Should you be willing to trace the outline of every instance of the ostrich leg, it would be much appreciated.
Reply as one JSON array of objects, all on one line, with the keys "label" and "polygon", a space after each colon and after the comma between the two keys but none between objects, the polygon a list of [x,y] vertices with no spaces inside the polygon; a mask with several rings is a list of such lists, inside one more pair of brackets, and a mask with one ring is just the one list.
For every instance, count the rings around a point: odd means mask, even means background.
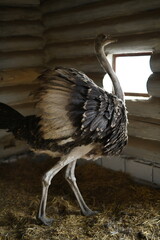
[{"label": "ostrich leg", "polygon": [[76,160],[72,162],[67,166],[65,177],[69,184],[75,195],[82,212],[82,214],[86,216],[90,216],[95,214],[99,212],[93,211],[86,205],[86,204],[82,196],[76,183],[75,173],[75,169],[76,163],[77,160]]},{"label": "ostrich leg", "polygon": [[73,149],[70,153],[62,157],[61,158],[59,162],[52,168],[47,172],[44,175],[42,179],[42,195],[39,210],[37,218],[43,223],[46,225],[50,225],[52,223],[53,219],[50,219],[46,217],[46,209],[48,192],[49,186],[51,183],[52,178],[64,167],[70,163],[80,158],[92,150],[93,146],[91,145],[82,145],[84,146],[77,147]]}]

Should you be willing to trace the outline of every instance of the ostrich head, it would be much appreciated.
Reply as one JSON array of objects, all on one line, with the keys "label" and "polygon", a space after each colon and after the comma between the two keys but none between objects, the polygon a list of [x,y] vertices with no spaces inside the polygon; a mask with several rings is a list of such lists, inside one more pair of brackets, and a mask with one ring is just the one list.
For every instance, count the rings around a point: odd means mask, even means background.
[{"label": "ostrich head", "polygon": [[114,89],[115,95],[123,101],[124,101],[124,94],[121,87],[120,83],[116,75],[108,61],[106,56],[105,54],[104,47],[109,44],[117,41],[116,39],[112,39],[108,36],[103,35],[105,34],[101,34],[97,36],[95,40],[95,49],[97,57],[101,65],[105,71],[110,76],[112,83],[114,87]]}]

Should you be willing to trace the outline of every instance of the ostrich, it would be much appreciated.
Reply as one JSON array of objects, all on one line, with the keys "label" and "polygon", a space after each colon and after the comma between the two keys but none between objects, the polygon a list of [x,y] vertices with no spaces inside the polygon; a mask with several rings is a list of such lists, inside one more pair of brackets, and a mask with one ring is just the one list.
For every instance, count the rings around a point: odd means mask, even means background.
[{"label": "ostrich", "polygon": [[44,175],[42,179],[42,195],[37,218],[44,224],[49,226],[54,219],[49,219],[46,215],[46,210],[48,189],[52,179],[62,168],[66,167],[65,177],[74,193],[83,215],[89,216],[97,213],[91,210],[85,202],[76,183],[75,172],[76,161],[80,158],[88,159],[96,159],[102,156],[106,156],[119,154],[127,142],[127,117],[124,99],[124,95],[117,77],[108,62],[104,50],[105,46],[115,41],[102,34],[96,37],[95,44],[95,50],[99,61],[106,73],[108,73],[112,81],[114,89],[114,94],[109,93],[99,87],[88,77],[83,73],[73,68],[57,67],[54,69],[48,69],[41,74],[38,78],[40,86],[33,96],[37,101],[36,106],[38,110],[38,114],[25,117],[15,110],[3,103],[0,103],[0,129],[7,129],[13,133],[16,138],[26,141],[33,149],[47,152],[52,155],[56,152],[60,156],[60,160],[48,171]]}]

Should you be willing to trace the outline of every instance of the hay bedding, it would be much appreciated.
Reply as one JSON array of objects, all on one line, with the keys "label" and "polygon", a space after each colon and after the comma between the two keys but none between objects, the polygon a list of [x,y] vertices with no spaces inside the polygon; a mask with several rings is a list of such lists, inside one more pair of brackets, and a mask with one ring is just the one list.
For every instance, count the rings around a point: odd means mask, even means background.
[{"label": "hay bedding", "polygon": [[55,221],[50,227],[37,224],[36,216],[41,194],[41,177],[44,172],[53,165],[53,160],[49,159],[41,162],[25,159],[21,159],[14,163],[0,165],[0,239],[5,240],[17,240],[21,239],[28,240],[83,240],[135,240],[145,239],[148,240],[160,240],[160,190],[138,184],[132,181],[127,175],[117,172],[110,171],[91,163],[77,167],[76,173],[78,184],[85,199],[89,206],[93,209],[100,210],[99,215],[88,217],[81,216],[80,211],[77,205],[75,198],[63,176],[64,172],[59,173],[54,179],[50,188],[47,208],[48,216],[54,217]]}]

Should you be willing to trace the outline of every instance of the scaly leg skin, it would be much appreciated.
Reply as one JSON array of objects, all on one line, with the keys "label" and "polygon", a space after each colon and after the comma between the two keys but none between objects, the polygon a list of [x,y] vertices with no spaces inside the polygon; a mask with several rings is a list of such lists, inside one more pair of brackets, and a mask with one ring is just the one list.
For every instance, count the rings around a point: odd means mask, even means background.
[{"label": "scaly leg skin", "polygon": [[42,179],[42,195],[39,210],[37,218],[44,224],[47,225],[51,225],[53,221],[53,219],[50,219],[46,217],[46,209],[48,192],[49,186],[51,183],[52,178],[64,167],[75,160],[79,159],[90,151],[92,150],[93,146],[91,145],[83,146],[85,145],[78,147],[77,147],[72,150],[68,155],[62,157],[58,163],[52,168],[47,172],[44,175]]},{"label": "scaly leg skin", "polygon": [[47,226],[50,226],[52,224],[53,220],[54,219],[47,218],[45,214],[46,205],[47,203],[47,199],[49,184],[48,185],[47,183],[45,187],[45,177],[47,173],[46,173],[43,178],[42,181],[42,196],[40,205],[38,214],[37,219],[41,221],[40,222]]},{"label": "scaly leg skin", "polygon": [[83,198],[76,183],[75,172],[76,160],[72,162],[67,166],[65,177],[74,193],[81,209],[82,214],[86,216],[90,216],[94,215],[98,213],[97,211],[93,211],[88,207]]}]

